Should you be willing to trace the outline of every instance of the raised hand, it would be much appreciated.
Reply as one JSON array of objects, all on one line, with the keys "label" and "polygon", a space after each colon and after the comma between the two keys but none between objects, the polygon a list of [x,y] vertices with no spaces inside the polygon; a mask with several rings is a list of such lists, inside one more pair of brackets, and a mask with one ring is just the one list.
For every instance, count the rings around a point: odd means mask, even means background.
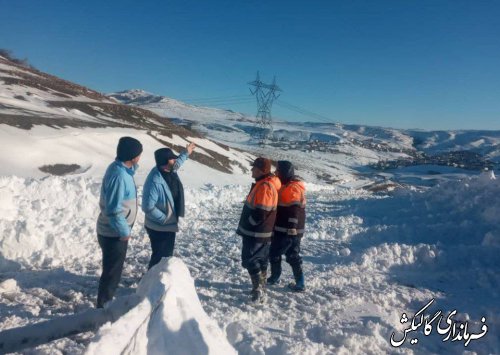
[{"label": "raised hand", "polygon": [[196,147],[195,143],[192,143],[192,142],[186,146],[186,149],[189,155],[193,152]]}]

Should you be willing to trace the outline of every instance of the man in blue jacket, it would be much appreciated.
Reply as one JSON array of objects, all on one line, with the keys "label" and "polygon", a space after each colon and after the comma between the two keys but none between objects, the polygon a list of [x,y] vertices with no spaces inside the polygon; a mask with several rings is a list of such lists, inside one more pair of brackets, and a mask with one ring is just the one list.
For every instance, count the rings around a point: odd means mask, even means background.
[{"label": "man in blue jacket", "polygon": [[152,253],[148,268],[150,268],[159,262],[162,257],[169,257],[173,255],[176,233],[178,230],[178,224],[179,218],[184,216],[184,189],[179,177],[177,171],[187,159],[195,148],[195,143],[190,143],[182,153],[178,156],[169,148],[162,148],[155,151],[155,157],[156,165],[149,174],[144,184],[143,193],[142,208],[145,214],[145,227],[151,242]]},{"label": "man in blue jacket", "polygon": [[138,166],[143,148],[139,141],[131,137],[121,137],[117,147],[117,156],[114,162],[109,165],[102,182],[99,205],[100,213],[97,222],[98,241],[103,255],[103,263],[102,272],[99,283],[97,302],[97,307],[102,308],[106,302],[110,301],[113,297],[121,277],[129,239],[131,235],[131,231],[137,214],[137,194],[135,182],[133,176]]}]

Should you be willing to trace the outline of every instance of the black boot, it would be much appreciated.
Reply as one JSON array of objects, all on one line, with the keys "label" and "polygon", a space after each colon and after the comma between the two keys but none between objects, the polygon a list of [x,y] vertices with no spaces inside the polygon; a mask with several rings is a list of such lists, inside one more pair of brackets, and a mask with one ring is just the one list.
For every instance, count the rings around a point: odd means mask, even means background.
[{"label": "black boot", "polygon": [[292,269],[295,281],[295,283],[291,283],[289,286],[292,290],[297,292],[301,292],[305,290],[305,282],[302,267],[303,266],[299,263],[292,265]]},{"label": "black boot", "polygon": [[271,276],[267,279],[267,283],[271,285],[274,285],[279,283],[280,278],[282,269],[281,268],[281,262],[276,262],[278,263],[271,263]]},{"label": "black boot", "polygon": [[263,291],[261,283],[261,272],[259,272],[254,274],[250,274],[252,284],[251,297],[252,302],[262,302],[263,300]]},{"label": "black boot", "polygon": [[262,269],[260,273],[260,286],[263,292],[264,294],[265,292],[265,288],[267,280],[267,269]]}]

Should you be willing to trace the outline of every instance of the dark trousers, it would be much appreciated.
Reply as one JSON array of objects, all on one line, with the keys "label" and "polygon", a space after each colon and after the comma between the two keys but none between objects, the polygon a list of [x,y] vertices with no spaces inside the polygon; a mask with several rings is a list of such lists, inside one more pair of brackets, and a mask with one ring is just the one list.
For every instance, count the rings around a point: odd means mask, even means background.
[{"label": "dark trousers", "polygon": [[128,244],[128,241],[123,241],[116,237],[105,237],[98,234],[98,241],[103,254],[102,263],[102,273],[99,282],[97,302],[97,307],[102,308],[106,302],[110,301],[113,297],[120,280],[122,272]]},{"label": "dark trousers", "polygon": [[255,238],[249,237],[243,237],[242,256],[242,266],[247,269],[250,275],[251,275],[267,270],[268,265],[269,261],[269,254],[270,242],[258,242]]},{"label": "dark trousers", "polygon": [[149,269],[155,265],[164,257],[169,257],[173,256],[176,234],[175,232],[157,231],[150,229],[146,227],[147,232],[151,243],[152,253],[148,268]]},{"label": "dark trousers", "polygon": [[286,256],[286,262],[290,264],[293,268],[294,265],[298,266],[302,264],[302,259],[300,255],[300,248],[301,238],[296,237],[284,236],[277,236],[273,236],[273,237],[270,249],[269,256],[271,264],[276,263],[281,263],[282,255],[285,254]]}]

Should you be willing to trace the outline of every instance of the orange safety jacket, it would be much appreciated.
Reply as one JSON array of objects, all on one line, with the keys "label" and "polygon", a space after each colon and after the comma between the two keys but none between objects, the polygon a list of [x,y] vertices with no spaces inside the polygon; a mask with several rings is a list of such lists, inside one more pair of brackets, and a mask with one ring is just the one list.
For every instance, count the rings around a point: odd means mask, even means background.
[{"label": "orange safety jacket", "polygon": [[279,196],[276,221],[274,230],[277,237],[286,236],[295,236],[302,237],[304,233],[305,221],[306,214],[305,213],[306,204],[305,187],[304,182],[299,180],[291,180],[280,188],[278,195]]},{"label": "orange safety jacket", "polygon": [[252,186],[251,190],[246,199],[242,212],[237,231],[239,235],[247,237],[252,237],[262,242],[269,241],[272,236],[276,217],[278,198],[278,191],[281,186],[280,180],[272,174],[268,174],[255,182]]}]

